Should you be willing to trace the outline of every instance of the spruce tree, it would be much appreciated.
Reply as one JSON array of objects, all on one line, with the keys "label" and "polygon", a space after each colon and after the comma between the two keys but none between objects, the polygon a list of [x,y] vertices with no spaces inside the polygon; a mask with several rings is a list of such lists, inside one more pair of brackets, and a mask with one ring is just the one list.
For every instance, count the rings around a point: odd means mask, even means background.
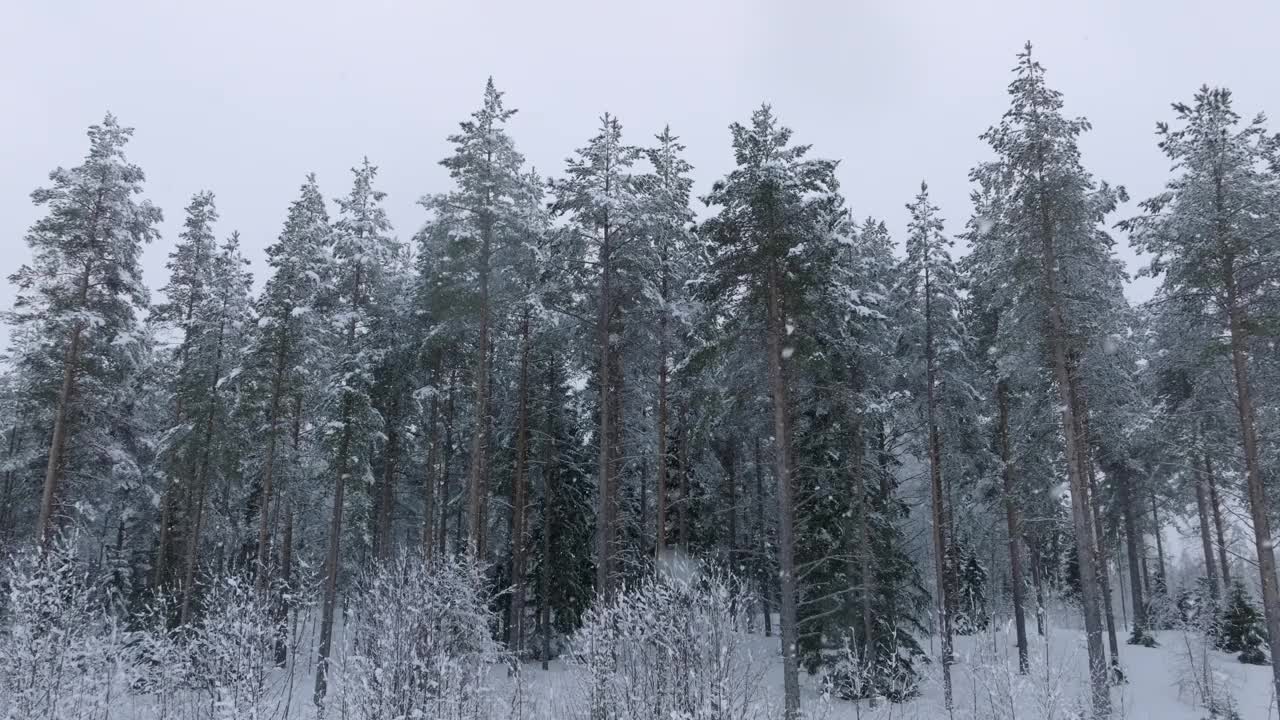
[{"label": "spruce tree", "polygon": [[1231,653],[1239,653],[1238,658],[1242,663],[1259,665],[1267,664],[1267,657],[1264,651],[1266,639],[1266,627],[1261,612],[1254,604],[1242,582],[1236,578],[1227,593],[1221,617],[1217,627],[1216,643],[1219,649]]}]

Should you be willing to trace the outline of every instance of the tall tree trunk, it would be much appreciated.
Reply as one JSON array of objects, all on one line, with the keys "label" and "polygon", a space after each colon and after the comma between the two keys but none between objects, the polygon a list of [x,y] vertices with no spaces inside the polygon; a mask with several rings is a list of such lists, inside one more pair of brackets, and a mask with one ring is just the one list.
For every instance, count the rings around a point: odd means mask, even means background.
[{"label": "tall tree trunk", "polygon": [[767,270],[767,318],[766,337],[776,454],[775,465],[779,507],[778,528],[778,550],[781,585],[780,619],[783,651],[784,702],[784,720],[800,720],[800,698],[797,657],[798,644],[797,579],[794,558],[794,505],[790,450],[791,438],[789,389],[785,371],[782,345],[786,324],[778,267],[771,261]]},{"label": "tall tree trunk", "polygon": [[621,493],[622,489],[623,445],[623,430],[625,383],[621,354],[615,350],[611,352],[611,375],[614,385],[610,395],[612,400],[611,423],[610,460],[608,516],[607,526],[609,530],[608,543],[609,573],[607,591],[611,593],[619,571],[619,561],[622,551]]},{"label": "tall tree trunk", "polygon": [[473,423],[471,461],[468,483],[469,492],[468,509],[469,530],[468,551],[474,559],[482,561],[486,556],[486,536],[488,521],[488,472],[487,461],[488,449],[490,381],[490,268],[493,234],[493,221],[487,208],[481,212],[481,245],[479,265],[479,327],[477,343],[475,377],[476,399]]},{"label": "tall tree trunk", "polygon": [[[54,415],[54,423],[42,493],[37,530],[37,538],[42,550],[47,548],[52,539],[54,524],[54,511],[58,501],[58,491],[62,476],[66,442],[68,409],[75,389],[79,369],[81,346],[84,324],[78,320],[70,331],[63,359],[63,375]],[[83,308],[87,300],[92,265],[89,265],[81,275],[77,295],[78,300],[77,307]]]},{"label": "tall tree trunk", "polygon": [[288,633],[287,624],[292,584],[293,509],[285,509],[285,522],[280,545],[279,575],[277,596],[274,603],[273,619],[275,624],[275,664],[279,667],[286,667],[288,655]]},{"label": "tall tree trunk", "polygon": [[524,634],[523,629],[526,574],[525,543],[525,532],[527,508],[526,489],[526,474],[528,450],[528,392],[530,353],[530,316],[526,308],[521,321],[521,349],[518,388],[518,409],[516,433],[516,459],[512,484],[511,560],[512,590],[508,645],[518,661],[523,649]]},{"label": "tall tree trunk", "polygon": [[1118,682],[1119,678],[1119,650],[1110,582],[1108,555],[1106,549],[1104,513],[1101,504],[1099,488],[1096,481],[1092,460],[1090,458],[1088,475],[1094,528],[1096,539],[1097,558],[1099,574],[1098,581],[1102,593],[1104,616],[1107,633],[1110,662]]},{"label": "tall tree trunk", "polygon": [[428,447],[424,471],[423,489],[424,494],[422,543],[424,558],[429,561],[435,556],[435,524],[437,489],[440,479],[437,472],[437,462],[440,442],[438,437],[439,423],[439,400],[437,390],[439,381],[439,356],[433,365],[432,380],[432,394],[428,413],[427,434]]},{"label": "tall tree trunk", "polygon": [[1209,510],[1214,524],[1219,556],[1219,568],[1222,577],[1224,594],[1231,585],[1228,551],[1225,536],[1225,531],[1220,499],[1217,489],[1216,477],[1207,451],[1204,456],[1204,463],[1208,489]]},{"label": "tall tree trunk", "polygon": [[664,554],[666,541],[667,494],[666,489],[668,460],[667,455],[667,396],[668,370],[667,307],[668,281],[666,269],[666,259],[664,252],[662,273],[660,281],[661,300],[663,304],[659,318],[658,342],[659,348],[657,395],[656,439],[655,504],[655,560],[660,563]]},{"label": "tall tree trunk", "polygon": [[[1095,540],[1094,547],[1098,573],[1097,580],[1101,593],[1105,626],[1107,635],[1110,663],[1117,681],[1122,677],[1119,667],[1118,644],[1114,616],[1105,533],[1105,518],[1090,445],[1091,434],[1089,428],[1087,402],[1083,387],[1077,383],[1075,387],[1076,418],[1079,425],[1077,439],[1081,444],[1077,452],[1084,466],[1088,489],[1088,503]],[[1075,377],[1077,364],[1073,357],[1071,375]]]},{"label": "tall tree trunk", "polygon": [[611,553],[613,532],[609,522],[612,499],[613,459],[611,454],[613,433],[613,408],[611,368],[613,355],[610,328],[612,316],[612,250],[609,224],[606,217],[603,227],[603,238],[600,251],[601,279],[597,336],[599,402],[598,469],[596,547],[597,562],[595,587],[598,601],[608,597],[611,574]]},{"label": "tall tree trunk", "polygon": [[929,463],[932,509],[932,534],[934,547],[937,591],[936,604],[938,627],[941,637],[941,665],[943,682],[944,706],[950,713],[953,709],[952,686],[950,668],[953,660],[950,606],[948,595],[946,512],[944,505],[941,438],[939,429],[936,395],[936,367],[933,328],[931,277],[927,263],[924,272],[925,325],[927,427],[929,450]]},{"label": "tall tree trunk", "polygon": [[[1247,487],[1258,561],[1269,647],[1272,658],[1280,658],[1280,592],[1277,587],[1276,566],[1274,546],[1265,488],[1262,473],[1254,407],[1248,373],[1247,322],[1237,288],[1232,257],[1228,258],[1226,270],[1233,373],[1237,392],[1237,405],[1245,454]],[[1273,679],[1277,696],[1280,696],[1280,661],[1272,661]]]},{"label": "tall tree trunk", "polygon": [[1042,202],[1042,260],[1049,320],[1048,342],[1055,385],[1058,390],[1070,489],[1073,521],[1081,582],[1081,593],[1085,621],[1093,711],[1098,718],[1110,717],[1111,711],[1110,686],[1102,636],[1103,628],[1091,512],[1088,502],[1088,483],[1084,459],[1079,455],[1081,446],[1075,409],[1075,379],[1071,375],[1068,358],[1066,325],[1059,305],[1056,251],[1054,247],[1053,227],[1048,205]]},{"label": "tall tree trunk", "polygon": [[771,579],[772,575],[769,571],[769,548],[764,501],[763,468],[760,437],[756,437],[754,444],[754,458],[756,525],[757,532],[755,548],[759,555],[759,591],[764,627],[765,636],[769,638],[772,634],[772,623],[770,601],[772,584]]},{"label": "tall tree trunk", "polygon": [[1017,492],[1017,477],[1012,452],[1012,444],[1009,432],[1009,395],[1007,382],[1001,378],[996,387],[999,419],[999,446],[1001,457],[1003,487],[1010,565],[1010,574],[1020,674],[1027,674],[1029,670],[1028,641],[1025,618],[1025,585],[1023,576],[1021,542],[1022,534],[1022,524]]},{"label": "tall tree trunk", "polygon": [[209,469],[214,421],[214,414],[211,408],[206,417],[204,432],[204,440],[195,490],[194,513],[191,530],[186,544],[180,604],[179,625],[186,625],[189,619],[191,599],[194,593],[195,570],[198,564],[200,539],[203,527],[204,511],[206,503],[208,474]]},{"label": "tall tree trunk", "polygon": [[690,534],[689,513],[689,449],[690,429],[688,423],[688,408],[686,403],[681,410],[678,457],[679,473],[678,491],[679,497],[677,538],[680,549],[683,553],[687,554],[689,550]]},{"label": "tall tree trunk", "polygon": [[1143,561],[1142,542],[1142,527],[1138,516],[1132,484],[1132,475],[1126,471],[1116,470],[1116,479],[1121,491],[1122,513],[1127,544],[1132,606],[1134,619],[1133,636],[1136,640],[1147,634],[1149,629],[1143,592],[1143,583],[1141,565]]},{"label": "tall tree trunk", "polygon": [[1207,577],[1211,597],[1216,600],[1220,596],[1215,554],[1211,537],[1211,522],[1208,509],[1207,476],[1201,472],[1197,472],[1195,480],[1195,493],[1200,533]]},{"label": "tall tree trunk", "polygon": [[271,393],[268,446],[265,460],[259,500],[259,509],[260,513],[255,568],[255,586],[260,594],[265,590],[268,573],[269,510],[272,497],[272,484],[276,459],[282,398],[284,390],[284,377],[288,351],[288,338],[281,329],[281,335],[276,351]]},{"label": "tall tree trunk", "polygon": [[1159,577],[1158,587],[1156,589],[1163,594],[1167,592],[1167,585],[1168,577],[1166,567],[1162,538],[1162,526],[1159,519],[1157,501],[1153,491],[1150,496],[1153,524],[1152,528],[1156,543]]},{"label": "tall tree trunk", "polygon": [[[445,437],[441,453],[442,457],[441,472],[441,499],[438,548],[441,554],[447,554],[447,521],[452,490],[452,465],[455,406],[454,391],[456,383],[456,369],[451,369],[446,399],[445,420]],[[461,493],[454,501],[456,504],[454,525],[455,539],[455,552],[460,551],[462,526],[461,519]]]},{"label": "tall tree trunk", "polygon": [[387,437],[377,517],[375,548],[377,560],[385,561],[391,556],[395,477],[400,448],[399,416],[400,400],[398,394],[391,399],[387,422]]},{"label": "tall tree trunk", "polygon": [[855,553],[859,561],[856,576],[860,578],[861,592],[861,605],[862,640],[864,658],[872,658],[875,645],[875,625],[873,615],[872,599],[876,591],[876,583],[873,571],[871,539],[871,498],[867,488],[865,465],[865,442],[863,417],[859,411],[853,421],[850,453],[852,457],[853,485],[850,492],[858,498],[859,534],[858,547]]},{"label": "tall tree trunk", "polygon": [[559,462],[556,444],[558,430],[556,420],[558,390],[557,369],[557,359],[552,355],[548,364],[548,398],[546,418],[547,428],[545,443],[543,521],[541,590],[542,670],[548,670],[551,653],[552,622],[551,603],[553,534],[556,529],[553,520],[553,510],[558,499]]},{"label": "tall tree trunk", "polygon": [[350,459],[352,398],[349,391],[343,396],[341,416],[344,427],[337,459],[333,509],[325,565],[325,573],[320,642],[318,653],[314,700],[316,706],[322,706],[327,688],[327,672],[331,647],[336,600],[337,582],[340,564],[339,557],[345,488],[350,470]]}]

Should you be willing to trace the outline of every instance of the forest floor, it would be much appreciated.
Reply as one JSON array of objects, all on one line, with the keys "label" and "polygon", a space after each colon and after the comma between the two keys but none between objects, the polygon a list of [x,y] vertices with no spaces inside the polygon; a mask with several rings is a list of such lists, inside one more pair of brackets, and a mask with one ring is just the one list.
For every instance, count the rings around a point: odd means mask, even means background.
[{"label": "forest floor", "polygon": [[[916,662],[923,676],[918,696],[906,702],[852,702],[824,696],[820,677],[801,674],[802,708],[806,720],[1069,720],[1088,716],[1085,636],[1080,629],[1058,625],[1041,637],[1030,623],[1029,674],[1017,673],[1017,655],[1011,626],[998,626],[983,634],[956,638],[957,661],[952,667],[953,709],[945,710],[939,666]],[[1112,687],[1113,717],[1117,720],[1200,720],[1209,717],[1201,690],[1205,683],[1204,663],[1209,664],[1209,679],[1219,697],[1226,697],[1240,720],[1279,720],[1271,690],[1271,667],[1243,665],[1231,655],[1206,649],[1191,635],[1180,631],[1157,632],[1158,648],[1125,645],[1121,634],[1120,661],[1127,681]],[[507,666],[494,666],[489,675],[493,701],[490,717],[505,720],[585,720],[586,674],[581,667],[554,660],[545,671],[538,662],[525,663],[517,676]],[[779,639],[758,633],[745,637],[743,645],[759,673],[750,685],[750,710],[722,720],[748,720],[781,718],[782,680]],[[311,700],[314,658],[305,653],[273,679],[274,719],[311,720],[317,716]],[[343,708],[340,674],[330,688],[329,718],[359,717],[358,707]],[[135,696],[119,708],[125,718],[131,716],[129,705],[149,705],[147,698]],[[929,639],[924,638],[924,649],[930,652]]]},{"label": "forest floor", "polygon": [[[1018,675],[1016,646],[1011,628],[998,628],[982,635],[956,638],[957,662],[952,666],[953,713],[945,710],[940,673],[936,665],[924,665],[920,696],[903,703],[851,702],[823,696],[820,679],[801,674],[802,706],[806,717],[816,720],[920,720],[938,718],[973,720],[1064,720],[1080,717],[1088,702],[1085,637],[1078,629],[1052,628],[1046,636],[1037,636],[1032,625],[1029,651],[1030,673]],[[1203,663],[1207,657],[1212,683],[1229,697],[1241,720],[1279,720],[1271,693],[1271,667],[1243,665],[1232,655],[1205,649],[1181,630],[1156,633],[1160,647],[1147,648],[1121,644],[1119,656],[1126,681],[1112,688],[1113,717],[1119,720],[1200,720],[1209,716],[1199,691],[1204,683]],[[536,664],[527,665],[522,677],[528,718],[568,718],[562,711],[566,699],[581,691],[577,670],[556,661],[545,672]],[[760,699],[770,718],[781,717],[782,677],[778,638],[755,635],[750,641],[758,655],[771,658]],[[504,671],[495,677],[495,684],[510,687],[510,680]]]}]

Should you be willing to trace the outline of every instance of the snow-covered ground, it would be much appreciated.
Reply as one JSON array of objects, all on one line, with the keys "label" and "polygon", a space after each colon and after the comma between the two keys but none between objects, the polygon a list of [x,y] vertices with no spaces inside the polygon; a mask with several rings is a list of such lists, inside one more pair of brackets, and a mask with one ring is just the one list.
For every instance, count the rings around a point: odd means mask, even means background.
[{"label": "snow-covered ground", "polygon": [[[1087,709],[1086,656],[1083,632],[1072,629],[1052,629],[1046,637],[1037,636],[1031,627],[1030,674],[1018,676],[1016,649],[1011,628],[999,628],[986,635],[956,638],[958,661],[953,667],[953,719],[1053,720],[1079,717],[1080,710]],[[1197,669],[1204,654],[1196,641],[1180,631],[1156,633],[1161,647],[1152,649],[1121,644],[1120,659],[1128,681],[1113,688],[1114,718],[1132,720],[1200,720],[1208,715],[1189,670],[1189,657],[1194,657]],[[925,666],[926,677],[920,697],[905,703],[856,703],[823,697],[818,678],[802,675],[802,701],[805,714],[817,720],[907,720],[949,717],[944,707],[941,681],[936,667]],[[1207,653],[1215,682],[1228,691],[1242,720],[1276,720],[1270,680],[1271,668],[1240,664],[1232,655],[1211,651]],[[567,709],[582,690],[576,669],[555,661],[545,672],[536,664],[524,666],[521,685],[527,711],[524,718],[566,718]],[[775,658],[767,676],[766,709],[776,711],[781,705],[782,677],[777,637],[756,636],[750,641],[755,652]],[[512,682],[504,670],[495,672],[494,683],[501,695],[512,695]],[[781,717],[781,712],[770,712],[767,717]]]}]

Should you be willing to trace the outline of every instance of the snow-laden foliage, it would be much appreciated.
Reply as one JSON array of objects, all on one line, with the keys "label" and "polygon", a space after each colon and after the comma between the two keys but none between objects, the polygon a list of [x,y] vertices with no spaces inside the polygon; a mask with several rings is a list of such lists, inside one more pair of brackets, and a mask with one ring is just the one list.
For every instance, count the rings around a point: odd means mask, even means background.
[{"label": "snow-laden foliage", "polygon": [[486,595],[485,568],[462,559],[447,557],[424,563],[418,558],[401,555],[364,574],[352,590],[344,629],[337,637],[335,693],[330,703],[337,717],[376,720],[388,718],[455,720],[477,720],[495,716],[498,696],[487,680],[493,667],[506,661],[506,655],[490,633],[497,620]]},{"label": "snow-laden foliage", "polygon": [[768,717],[761,683],[771,658],[755,655],[748,641],[746,613],[754,599],[733,576],[718,574],[699,574],[684,560],[668,571],[648,577],[635,586],[621,589],[612,600],[591,608],[573,642],[573,658],[586,675],[584,693],[575,706],[575,717],[627,720],[743,720]]},{"label": "snow-laden foliage", "polygon": [[43,553],[36,550],[23,551],[6,563],[0,583],[5,595],[0,600],[0,718],[7,720],[26,720],[30,718],[57,718],[61,720],[88,720],[108,717],[114,705],[121,702],[130,677],[128,634],[120,619],[108,611],[108,603],[89,573],[65,544],[59,542]]}]

